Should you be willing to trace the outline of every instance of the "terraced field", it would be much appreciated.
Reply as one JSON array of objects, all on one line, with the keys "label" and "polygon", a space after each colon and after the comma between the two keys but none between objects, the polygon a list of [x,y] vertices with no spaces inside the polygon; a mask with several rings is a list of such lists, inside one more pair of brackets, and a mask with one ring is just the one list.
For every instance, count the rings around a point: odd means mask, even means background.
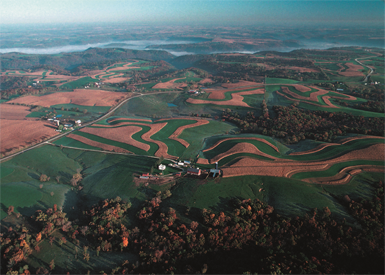
[{"label": "terraced field", "polygon": [[196,104],[211,104],[225,106],[235,106],[246,107],[250,108],[251,106],[247,104],[244,100],[244,96],[251,95],[262,95],[265,93],[264,88],[260,87],[255,87],[250,89],[234,89],[212,90],[205,90],[208,94],[207,98],[203,99],[191,97],[186,100],[187,103]]},{"label": "terraced field", "polygon": [[[333,92],[321,89],[314,86],[307,87],[300,85],[293,86],[281,86],[281,92],[276,92],[281,96],[292,101],[297,102],[301,102],[314,105],[319,107],[328,108],[338,108],[340,107],[331,103],[329,99],[334,98],[343,100],[356,101],[357,98],[336,92]],[[304,92],[304,88],[308,88],[308,91]]]},{"label": "terraced field", "polygon": [[362,136],[349,138],[333,144],[322,144],[317,147],[307,151],[285,154],[280,151],[276,145],[267,140],[262,137],[234,138],[226,138],[218,141],[213,145],[203,151],[203,158],[199,159],[197,163],[206,164],[219,163],[223,170],[223,177],[230,177],[240,175],[260,175],[293,178],[319,183],[330,184],[340,184],[348,182],[352,176],[364,171],[381,172],[384,170],[384,151],[385,147],[384,139],[377,137]]},{"label": "terraced field", "polygon": [[[142,155],[162,157],[176,159],[182,156],[187,156],[191,157],[196,155],[200,149],[196,143],[202,144],[204,138],[214,134],[222,134],[231,128],[228,123],[210,121],[203,119],[189,118],[179,119],[161,119],[153,121],[148,119],[123,117],[113,117],[113,118],[94,124],[79,131],[74,132],[66,137],[55,141],[55,144],[83,148],[85,149],[90,148],[96,149],[100,148],[104,150]],[[185,131],[202,131],[202,137],[197,141],[196,137],[189,135],[184,135]],[[194,144],[190,147],[190,142]]]}]

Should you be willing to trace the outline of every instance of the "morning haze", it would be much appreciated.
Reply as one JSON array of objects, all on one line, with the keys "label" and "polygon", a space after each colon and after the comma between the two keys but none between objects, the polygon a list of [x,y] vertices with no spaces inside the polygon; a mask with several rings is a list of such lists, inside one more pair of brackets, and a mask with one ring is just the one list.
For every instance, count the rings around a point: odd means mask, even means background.
[{"label": "morning haze", "polygon": [[126,1],[118,0],[14,1],[2,0],[0,6],[0,230],[1,274],[27,275],[34,274],[384,274],[384,222],[385,112],[384,1]]}]

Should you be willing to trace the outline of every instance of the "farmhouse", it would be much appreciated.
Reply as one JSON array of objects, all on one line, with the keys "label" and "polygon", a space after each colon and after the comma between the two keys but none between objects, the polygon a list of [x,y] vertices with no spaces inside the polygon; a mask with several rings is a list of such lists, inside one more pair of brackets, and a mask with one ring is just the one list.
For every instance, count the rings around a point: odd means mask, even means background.
[{"label": "farmhouse", "polygon": [[187,174],[193,175],[197,175],[200,176],[201,174],[201,170],[198,168],[188,168],[187,170]]}]

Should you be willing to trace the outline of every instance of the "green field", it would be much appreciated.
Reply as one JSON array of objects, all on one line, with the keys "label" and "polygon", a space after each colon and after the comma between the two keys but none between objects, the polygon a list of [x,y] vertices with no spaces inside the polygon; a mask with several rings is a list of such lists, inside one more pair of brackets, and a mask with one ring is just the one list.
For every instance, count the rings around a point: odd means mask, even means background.
[{"label": "green field", "polygon": [[87,106],[72,104],[59,104],[50,106],[52,108],[59,109],[64,108],[65,110],[67,109],[71,111],[72,108],[74,110],[79,109],[80,112],[84,112],[82,111],[87,110],[87,112],[94,113],[105,113],[112,107],[108,106]]},{"label": "green field", "polygon": [[299,81],[291,79],[275,78],[270,78],[266,77],[266,84],[294,84],[299,83]]},{"label": "green field", "polygon": [[188,148],[187,147],[180,157],[186,159],[194,159],[203,147],[206,140],[213,136],[222,135],[227,133],[235,128],[232,124],[220,121],[210,120],[209,124],[203,125],[197,127],[186,129],[180,134],[179,138],[186,140],[190,144]]},{"label": "green field", "polygon": [[202,80],[202,78],[192,77],[187,77],[184,79],[180,79],[175,81],[175,83],[190,82],[200,82],[198,81]]},{"label": "green field", "polygon": [[68,89],[72,90],[76,88],[83,88],[90,83],[98,82],[98,80],[90,77],[84,77],[77,80],[69,82],[60,86],[61,89]]},{"label": "green field", "polygon": [[374,161],[362,160],[358,160],[356,161],[349,161],[335,164],[331,166],[328,170],[324,171],[303,172],[295,174],[291,177],[294,179],[301,179],[317,177],[320,178],[333,176],[339,173],[343,168],[351,166],[360,165],[376,165],[381,167],[385,166],[383,161]]},{"label": "green field", "polygon": [[[148,155],[149,153],[143,150],[128,144],[112,140],[104,138],[91,134],[85,132],[77,131],[76,131],[72,133],[76,135],[77,135],[99,142],[110,145],[125,149],[136,154],[141,155]],[[149,126],[147,130],[146,128],[147,132],[149,130]]]},{"label": "green field", "polygon": [[[24,153],[13,158],[5,162],[1,163],[1,170],[5,169],[6,173],[1,175],[1,201],[2,205],[1,218],[5,217],[4,209],[11,205],[15,206],[15,212],[19,212],[25,215],[32,215],[36,209],[52,207],[54,203],[61,207],[64,203],[66,194],[69,190],[70,186],[56,183],[55,176],[61,176],[61,182],[69,182],[70,178],[81,165],[73,160],[68,158],[56,147],[46,145]],[[49,182],[40,182],[39,178],[42,173],[52,178]],[[38,187],[43,183],[43,188]],[[50,192],[55,192],[52,197]]]},{"label": "green field", "polygon": [[[199,216],[200,210],[204,208],[217,212],[223,211],[227,214],[231,213],[231,199],[252,199],[257,198],[273,206],[277,213],[288,217],[302,216],[312,209],[316,208],[321,209],[327,206],[337,218],[346,218],[348,222],[354,222],[344,206],[336,199],[348,195],[352,198],[372,198],[374,189],[370,184],[368,178],[373,181],[382,178],[372,173],[363,173],[354,177],[350,183],[343,185],[336,186],[326,185],[316,185],[299,181],[295,179],[261,176],[248,176],[224,178],[218,180],[207,180],[203,181],[186,178],[181,180],[171,191],[173,196],[164,203],[174,208],[181,214],[182,218],[187,207],[191,207],[191,214],[189,218],[194,220],[195,216]],[[264,191],[259,192],[260,188]]]},{"label": "green field", "polygon": [[98,150],[102,150],[101,148],[95,147],[81,142],[65,136],[53,142],[54,144],[59,145],[67,146],[71,147],[87,149]]},{"label": "green field", "polygon": [[[270,138],[255,135],[255,137],[263,138],[265,139],[277,147],[280,152],[280,154],[271,147],[263,142],[257,140],[243,139],[240,137],[237,139],[224,141],[213,149],[202,153],[203,157],[207,159],[210,159],[229,150],[237,144],[241,142],[249,143],[254,145],[262,152],[277,158],[288,159],[296,161],[314,161],[330,159],[343,155],[354,150],[363,149],[374,144],[384,143],[383,139],[370,138],[353,140],[341,145],[334,145],[326,147],[320,151],[313,153],[302,155],[295,155],[291,156],[286,154],[290,149],[278,142]],[[241,155],[239,154],[234,154],[234,156],[229,156],[220,161],[221,166]],[[211,138],[206,144],[207,149],[220,140],[220,138]],[[248,156],[259,157],[255,155],[248,154]],[[306,148],[303,150],[307,150],[310,148]]]},{"label": "green field", "polygon": [[168,149],[168,154],[175,156],[181,156],[186,148],[180,143],[179,142],[172,139],[168,139],[169,136],[176,131],[179,127],[196,123],[196,121],[192,120],[186,120],[180,119],[182,120],[171,120],[161,121],[160,123],[168,122],[167,123],[167,125],[163,127],[160,131],[151,136],[152,139],[161,141],[165,143],[167,145]]},{"label": "green field", "polygon": [[[117,155],[63,148],[54,146],[46,145],[26,152],[2,163],[1,184],[1,220],[6,216],[6,209],[11,205],[15,206],[15,211],[30,216],[38,209],[46,209],[56,204],[64,209],[69,216],[76,217],[77,213],[72,207],[80,203],[90,206],[102,199],[120,197],[125,200],[130,200],[136,209],[142,204],[143,200],[148,198],[152,193],[151,189],[144,189],[134,185],[133,178],[135,173],[148,173],[155,162],[157,158],[152,158]],[[70,180],[79,168],[83,176],[82,184],[85,188],[80,192],[71,191]],[[44,173],[51,178],[49,182],[39,182],[39,176]],[[60,183],[56,183],[56,176],[60,176]],[[42,189],[38,186],[43,183]],[[50,192],[54,192],[53,197]]]},{"label": "green field", "polygon": [[114,113],[115,116],[128,116],[134,114],[139,116],[148,117],[170,117],[173,113],[171,108],[166,104],[172,102],[180,95],[177,93],[168,93],[166,94],[148,95],[131,99],[116,111]]}]

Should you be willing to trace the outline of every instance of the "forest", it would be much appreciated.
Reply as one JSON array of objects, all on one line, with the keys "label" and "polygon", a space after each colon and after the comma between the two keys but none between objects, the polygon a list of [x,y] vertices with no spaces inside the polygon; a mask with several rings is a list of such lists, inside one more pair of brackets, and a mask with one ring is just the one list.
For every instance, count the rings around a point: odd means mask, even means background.
[{"label": "forest", "polygon": [[294,105],[290,106],[273,106],[273,110],[275,114],[274,118],[270,118],[267,108],[264,108],[264,116],[257,116],[252,112],[248,112],[243,118],[236,112],[229,109],[225,109],[222,115],[222,119],[234,123],[239,126],[242,132],[263,133],[261,134],[282,138],[288,143],[296,143],[301,140],[306,139],[310,139],[328,142],[331,142],[335,136],[343,136],[349,133],[353,133],[369,135],[384,136],[384,118],[369,118],[361,116],[356,116],[343,112],[334,112],[305,110],[298,108]]},{"label": "forest", "polygon": [[[44,274],[55,271],[55,261],[51,261],[48,266],[41,266],[36,271],[28,267],[26,260],[32,253],[39,253],[41,240],[47,239],[50,243],[58,242],[61,246],[67,242],[78,244],[80,239],[86,238],[87,243],[79,253],[87,262],[90,258],[89,248],[96,251],[97,258],[100,252],[121,251],[129,251],[139,254],[139,260],[133,263],[126,261],[112,270],[111,274],[148,273],[202,273],[219,274],[234,273],[291,274],[330,273],[334,274],[359,273],[372,273],[383,274],[384,236],[383,228],[384,216],[383,202],[384,196],[383,181],[372,184],[376,191],[373,199],[353,201],[347,195],[334,198],[341,202],[355,220],[354,224],[336,218],[327,207],[319,210],[315,209],[301,217],[284,217],[277,214],[272,206],[260,200],[241,200],[234,198],[231,204],[231,210],[227,213],[203,209],[200,214],[191,216],[192,221],[188,224],[182,222],[174,209],[163,206],[162,201],[172,194],[159,191],[151,200],[147,200],[136,214],[135,228],[127,226],[126,217],[131,210],[131,203],[123,201],[119,198],[102,200],[96,205],[83,211],[81,218],[76,221],[70,221],[64,212],[55,205],[44,212],[39,210],[22,224],[1,233],[0,240],[2,257],[6,264],[2,265],[2,274]],[[55,231],[61,231],[64,237],[58,240],[51,235]],[[14,213],[12,205],[8,209],[8,215],[20,215]],[[188,208],[185,215],[189,215]]]}]

